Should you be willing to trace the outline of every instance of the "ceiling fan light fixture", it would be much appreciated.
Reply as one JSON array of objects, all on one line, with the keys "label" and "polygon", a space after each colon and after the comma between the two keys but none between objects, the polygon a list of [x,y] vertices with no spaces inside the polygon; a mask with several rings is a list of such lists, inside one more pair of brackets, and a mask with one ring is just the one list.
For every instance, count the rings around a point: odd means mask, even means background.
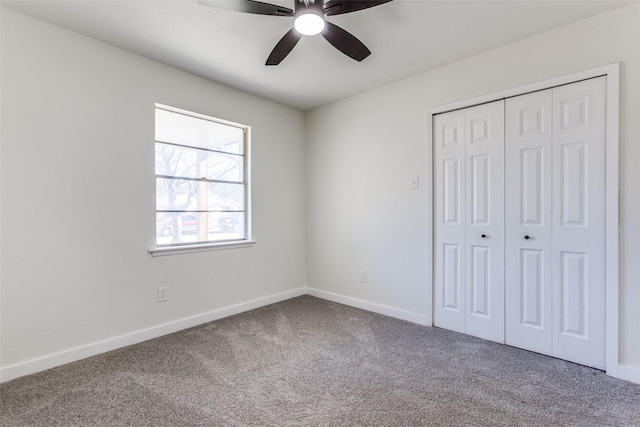
[{"label": "ceiling fan light fixture", "polygon": [[325,29],[325,23],[324,18],[315,13],[305,13],[299,15],[295,18],[294,25],[295,28],[300,34],[310,36],[319,34]]},{"label": "ceiling fan light fixture", "polygon": [[[341,52],[356,61],[361,62],[371,54],[370,50],[352,34],[331,22],[325,20],[325,16],[331,16],[355,12],[384,4],[394,0],[286,0],[294,3],[292,8],[276,5],[259,0],[197,0],[200,4],[228,9],[240,12],[262,15],[291,17],[295,18],[294,25],[276,44],[266,60],[265,65],[270,66],[278,65],[285,59],[300,40],[306,35],[311,36],[321,34],[323,38]],[[285,0],[277,0],[281,3]]]}]

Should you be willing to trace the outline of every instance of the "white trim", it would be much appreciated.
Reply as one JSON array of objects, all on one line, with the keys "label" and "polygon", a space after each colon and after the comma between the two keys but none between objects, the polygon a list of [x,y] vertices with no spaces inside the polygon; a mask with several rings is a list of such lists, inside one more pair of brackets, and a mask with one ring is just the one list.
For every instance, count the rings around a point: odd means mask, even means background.
[{"label": "white trim", "polygon": [[251,310],[306,294],[306,288],[300,288],[275,294],[193,316],[173,321],[146,329],[93,343],[5,367],[0,369],[0,383],[76,361],[103,353],[196,326],[226,317]]},{"label": "white trim", "polygon": [[[313,288],[299,288],[291,290],[193,316],[94,343],[5,367],[0,369],[0,383],[12,380],[27,375],[43,371],[120,348],[138,343],[230,316],[303,295],[309,295],[326,300],[335,302],[422,325],[430,326],[431,318],[424,315],[337,294]],[[608,374],[624,380],[640,384],[640,369],[617,364],[617,375]]]},{"label": "white trim", "polygon": [[[630,368],[619,366],[619,204],[619,62],[502,91],[427,109],[427,173],[432,170],[433,154],[432,122],[434,115],[525,94],[600,76],[607,76],[606,161],[606,209],[605,232],[606,258],[605,263],[606,275],[606,371],[608,375],[619,377],[621,368],[629,373]],[[432,194],[427,203],[427,212],[431,212],[431,219],[428,223],[426,237],[428,251],[432,255],[426,258],[426,270],[428,274],[427,293],[427,303],[433,305],[433,180],[432,178]]]},{"label": "white trim", "polygon": [[640,369],[634,367],[623,365],[617,365],[617,375],[613,375],[617,378],[635,383],[640,384]]},{"label": "white trim", "polygon": [[215,250],[232,249],[244,247],[249,247],[255,245],[256,242],[252,240],[244,240],[242,241],[236,241],[212,243],[177,246],[157,247],[149,250],[150,255],[154,257],[161,256],[182,254]]},{"label": "white trim", "polygon": [[548,89],[554,87],[574,83],[578,81],[592,78],[600,76],[619,76],[619,63],[614,63],[595,68],[558,77],[513,88],[464,100],[457,101],[428,109],[428,115],[433,115],[451,111],[470,107],[524,94]]},{"label": "white trim", "polygon": [[607,71],[606,140],[606,174],[605,227],[606,239],[605,243],[606,295],[606,368],[607,374],[616,377],[620,368],[619,363],[619,67],[619,62],[610,65]]},{"label": "white trim", "polygon": [[188,110],[175,107],[159,103],[154,103],[155,108],[163,110],[197,118],[213,122],[246,130],[250,129],[250,126],[226,120],[200,113],[195,112]]},{"label": "white trim", "polygon": [[431,186],[431,197],[425,197],[426,204],[425,211],[425,227],[426,233],[425,258],[425,276],[428,282],[427,285],[426,318],[428,326],[433,326],[434,295],[433,291],[434,287],[434,279],[433,260],[435,256],[433,246],[434,231],[433,222],[435,217],[434,204],[434,196],[433,187],[435,181],[433,163],[433,114],[429,112],[427,123],[427,145],[426,154],[425,175],[430,178]]},{"label": "white trim", "polygon": [[335,302],[368,311],[392,317],[414,323],[427,326],[430,325],[426,315],[411,312],[404,310],[350,297],[337,294],[313,288],[307,288],[307,294],[322,299]]}]

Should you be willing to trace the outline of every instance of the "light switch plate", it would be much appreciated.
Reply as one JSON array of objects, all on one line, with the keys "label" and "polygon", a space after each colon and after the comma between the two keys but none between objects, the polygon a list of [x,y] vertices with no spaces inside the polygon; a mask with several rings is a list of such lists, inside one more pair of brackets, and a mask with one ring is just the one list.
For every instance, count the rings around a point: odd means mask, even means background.
[{"label": "light switch plate", "polygon": [[409,189],[418,189],[419,187],[419,176],[415,175],[417,176],[411,176],[410,178]]}]

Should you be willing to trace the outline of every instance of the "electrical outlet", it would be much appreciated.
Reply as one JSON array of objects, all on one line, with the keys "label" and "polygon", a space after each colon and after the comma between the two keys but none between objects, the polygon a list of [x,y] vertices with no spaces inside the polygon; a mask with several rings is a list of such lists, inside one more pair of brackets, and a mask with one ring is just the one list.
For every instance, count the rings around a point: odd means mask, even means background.
[{"label": "electrical outlet", "polygon": [[157,288],[157,301],[158,303],[162,302],[166,302],[168,300],[167,295],[167,287],[165,286],[166,287],[161,287]]},{"label": "electrical outlet", "polygon": [[366,283],[367,281],[367,271],[363,270],[361,271],[360,272],[360,282],[362,283]]}]

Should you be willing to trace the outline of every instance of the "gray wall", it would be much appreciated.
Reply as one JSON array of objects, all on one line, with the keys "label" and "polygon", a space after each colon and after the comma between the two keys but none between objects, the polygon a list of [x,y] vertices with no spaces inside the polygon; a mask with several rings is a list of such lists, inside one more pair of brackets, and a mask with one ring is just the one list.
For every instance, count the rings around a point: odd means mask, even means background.
[{"label": "gray wall", "polygon": [[[241,303],[305,286],[305,154],[304,113],[203,79],[3,8],[2,15],[2,182],[1,363],[5,367]],[[148,252],[155,241],[154,106],[156,102],[252,126],[253,204],[255,247],[151,258]],[[156,303],[156,287],[168,286],[169,302]]]},{"label": "gray wall", "polygon": [[[640,231],[640,190],[639,182],[640,143],[640,3],[631,5],[548,32],[312,111],[307,117],[307,132],[309,167],[308,194],[308,287],[420,315],[428,313],[426,283],[430,281],[425,269],[427,253],[426,228],[432,221],[431,213],[425,210],[427,198],[431,198],[431,177],[425,175],[427,154],[426,133],[426,112],[430,108],[616,62],[621,62],[620,140],[620,315],[620,362],[632,369],[640,382],[640,310],[640,264],[637,260]],[[421,190],[408,190],[409,176],[421,174]],[[367,284],[359,283],[359,270],[369,271]]]}]

